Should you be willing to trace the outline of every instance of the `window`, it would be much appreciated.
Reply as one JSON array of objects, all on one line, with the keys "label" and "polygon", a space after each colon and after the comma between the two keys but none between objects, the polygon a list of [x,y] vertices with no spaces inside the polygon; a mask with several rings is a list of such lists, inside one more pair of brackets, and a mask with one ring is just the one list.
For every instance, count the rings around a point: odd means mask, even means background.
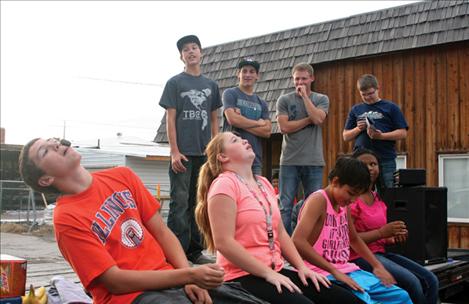
[{"label": "window", "polygon": [[407,160],[407,156],[404,154],[400,155],[397,155],[396,160],[396,169],[405,169],[408,167],[406,166]]},{"label": "window", "polygon": [[439,159],[438,163],[439,167],[439,186],[443,186],[448,188],[448,195],[447,199],[448,205],[448,222],[458,222],[469,223],[469,154],[448,154],[446,155],[439,155]]}]

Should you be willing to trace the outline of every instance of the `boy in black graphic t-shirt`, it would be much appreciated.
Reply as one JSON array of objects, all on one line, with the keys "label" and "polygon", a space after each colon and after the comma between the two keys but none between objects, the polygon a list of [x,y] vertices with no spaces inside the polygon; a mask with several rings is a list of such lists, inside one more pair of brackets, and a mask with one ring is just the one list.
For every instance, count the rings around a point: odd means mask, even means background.
[{"label": "boy in black graphic t-shirt", "polygon": [[171,165],[169,169],[171,202],[168,218],[168,226],[177,236],[189,260],[197,264],[214,262],[200,252],[203,248],[200,236],[194,217],[194,211],[196,200],[196,184],[200,167],[205,161],[204,150],[211,137],[218,133],[217,109],[222,106],[218,86],[214,81],[207,78],[201,74],[201,43],[196,35],[187,35],[178,40],[177,44],[181,60],[186,64],[183,72],[169,79],[164,89],[159,105],[166,109],[166,121],[168,141],[170,145]]}]

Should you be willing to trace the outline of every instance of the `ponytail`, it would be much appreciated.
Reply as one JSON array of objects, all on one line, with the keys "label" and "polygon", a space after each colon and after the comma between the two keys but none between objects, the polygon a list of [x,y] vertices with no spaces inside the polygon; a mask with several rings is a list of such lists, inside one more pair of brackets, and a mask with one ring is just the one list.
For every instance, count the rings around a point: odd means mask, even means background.
[{"label": "ponytail", "polygon": [[195,219],[200,231],[204,238],[208,251],[212,253],[215,252],[215,248],[208,212],[208,205],[207,194],[212,183],[222,172],[222,167],[217,157],[219,153],[223,152],[223,133],[219,133],[208,143],[206,150],[207,160],[200,170],[197,185],[197,204],[195,210]]}]

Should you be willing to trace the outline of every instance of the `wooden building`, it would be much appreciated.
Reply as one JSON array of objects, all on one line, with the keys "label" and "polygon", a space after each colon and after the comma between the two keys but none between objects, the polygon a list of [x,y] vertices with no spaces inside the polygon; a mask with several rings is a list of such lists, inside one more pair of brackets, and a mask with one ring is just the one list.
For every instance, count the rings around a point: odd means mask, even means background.
[{"label": "wooden building", "polygon": [[[339,155],[351,153],[352,144],[343,142],[342,132],[348,112],[353,105],[361,101],[356,86],[356,81],[361,74],[370,73],[376,75],[380,82],[380,97],[392,100],[400,106],[410,126],[407,138],[397,144],[398,151],[407,168],[426,168],[428,186],[448,186],[450,247],[469,248],[469,37],[469,1],[433,1],[422,2],[356,15],[346,18],[305,26],[205,48],[202,66],[205,75],[217,81],[221,91],[237,85],[236,66],[241,57],[252,57],[261,63],[260,76],[255,92],[268,102],[272,121],[272,136],[264,145],[264,174],[270,178],[273,169],[278,167],[282,137],[276,121],[275,113],[277,97],[294,89],[290,70],[296,63],[305,62],[312,64],[315,70],[316,80],[313,85],[314,90],[328,95],[330,99],[330,110],[326,121],[323,126],[324,152],[326,163],[325,173],[329,170]],[[164,117],[155,138],[155,142],[167,142]],[[456,168],[456,172],[452,172],[447,168]]]}]

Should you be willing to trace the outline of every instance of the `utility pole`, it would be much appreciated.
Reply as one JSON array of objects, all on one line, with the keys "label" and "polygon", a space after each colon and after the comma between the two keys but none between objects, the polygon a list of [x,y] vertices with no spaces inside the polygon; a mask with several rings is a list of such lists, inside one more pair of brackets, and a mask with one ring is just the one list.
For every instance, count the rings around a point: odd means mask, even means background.
[{"label": "utility pole", "polygon": [[66,120],[64,120],[63,129],[63,134],[62,138],[64,138],[65,140],[66,136]]}]

